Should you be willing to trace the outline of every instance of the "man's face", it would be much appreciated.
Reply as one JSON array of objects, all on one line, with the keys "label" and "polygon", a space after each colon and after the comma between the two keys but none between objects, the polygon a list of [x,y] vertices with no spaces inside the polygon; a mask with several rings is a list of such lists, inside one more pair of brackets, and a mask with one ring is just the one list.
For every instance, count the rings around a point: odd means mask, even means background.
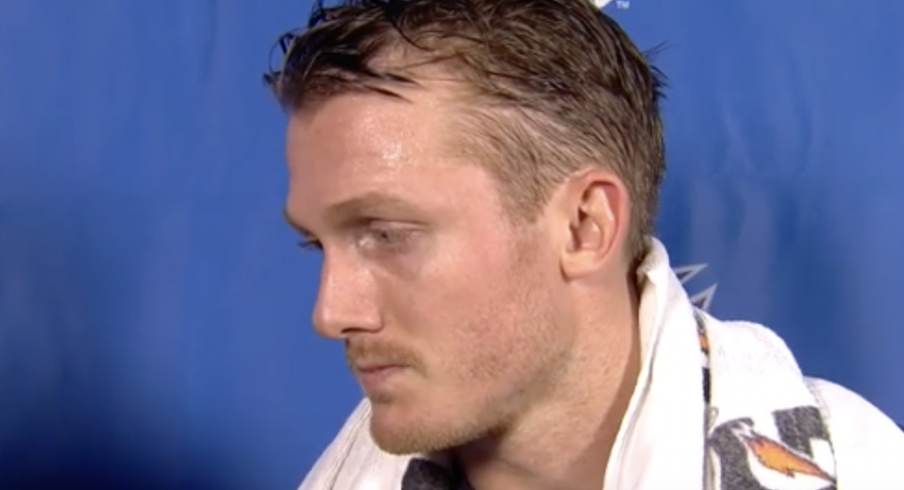
[{"label": "man's face", "polygon": [[497,185],[487,170],[456,155],[452,127],[448,123],[451,107],[439,88],[404,91],[405,101],[371,93],[338,96],[311,111],[291,117],[287,135],[287,154],[290,176],[286,215],[323,248],[323,262],[313,324],[320,334],[345,341],[348,360],[372,406],[371,434],[384,450],[398,454],[436,451],[458,446],[506,429],[534,400],[543,395],[567,362],[575,336],[569,322],[563,320],[557,249],[542,217],[536,224],[515,226],[506,218]]}]

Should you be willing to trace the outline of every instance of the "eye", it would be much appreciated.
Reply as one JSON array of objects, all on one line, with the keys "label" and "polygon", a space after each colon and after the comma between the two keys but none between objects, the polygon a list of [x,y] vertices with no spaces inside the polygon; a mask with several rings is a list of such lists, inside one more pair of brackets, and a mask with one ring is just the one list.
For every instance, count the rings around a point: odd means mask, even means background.
[{"label": "eye", "polygon": [[409,230],[385,229],[375,229],[370,232],[371,234],[376,241],[381,244],[390,245],[403,241],[407,236]]},{"label": "eye", "polygon": [[387,227],[373,227],[367,230],[366,234],[363,238],[366,245],[392,249],[396,249],[403,246],[412,234],[412,230],[406,229]]}]

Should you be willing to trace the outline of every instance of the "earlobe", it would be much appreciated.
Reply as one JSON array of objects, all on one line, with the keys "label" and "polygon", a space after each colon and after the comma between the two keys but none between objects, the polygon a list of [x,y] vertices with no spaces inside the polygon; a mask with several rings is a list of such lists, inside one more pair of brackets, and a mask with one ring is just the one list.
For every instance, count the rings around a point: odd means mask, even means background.
[{"label": "earlobe", "polygon": [[563,253],[562,264],[563,273],[568,277],[575,278],[591,274],[603,268],[617,256],[622,239],[623,218],[626,196],[620,183],[612,179],[596,178],[584,183],[575,197],[573,210],[569,224],[569,245]]}]

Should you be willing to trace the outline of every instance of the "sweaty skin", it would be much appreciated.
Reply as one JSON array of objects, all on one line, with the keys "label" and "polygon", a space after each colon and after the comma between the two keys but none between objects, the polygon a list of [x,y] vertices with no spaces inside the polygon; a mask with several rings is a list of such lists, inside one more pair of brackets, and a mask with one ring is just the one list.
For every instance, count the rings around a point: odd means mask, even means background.
[{"label": "sweaty skin", "polygon": [[313,323],[319,334],[345,342],[349,364],[373,406],[371,433],[381,449],[400,454],[453,449],[474,488],[492,490],[508,488],[562,490],[599,489],[602,484],[607,458],[637,375],[636,301],[623,252],[629,213],[627,191],[613,173],[595,165],[559,186],[535,223],[515,224],[505,213],[499,186],[485,167],[455,151],[454,127],[448,123],[457,108],[442,84],[423,83],[421,88],[398,90],[405,100],[374,94],[343,94],[291,117],[287,133],[287,156],[290,176],[286,216],[324,255]]}]

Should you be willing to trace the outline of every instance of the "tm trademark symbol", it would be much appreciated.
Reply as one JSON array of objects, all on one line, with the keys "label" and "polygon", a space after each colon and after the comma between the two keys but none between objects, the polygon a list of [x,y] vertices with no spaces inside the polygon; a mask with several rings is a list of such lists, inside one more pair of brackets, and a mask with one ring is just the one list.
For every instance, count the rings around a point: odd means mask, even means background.
[{"label": "tm trademark symbol", "polygon": [[629,9],[631,4],[631,0],[616,0],[616,8],[621,9]]}]

